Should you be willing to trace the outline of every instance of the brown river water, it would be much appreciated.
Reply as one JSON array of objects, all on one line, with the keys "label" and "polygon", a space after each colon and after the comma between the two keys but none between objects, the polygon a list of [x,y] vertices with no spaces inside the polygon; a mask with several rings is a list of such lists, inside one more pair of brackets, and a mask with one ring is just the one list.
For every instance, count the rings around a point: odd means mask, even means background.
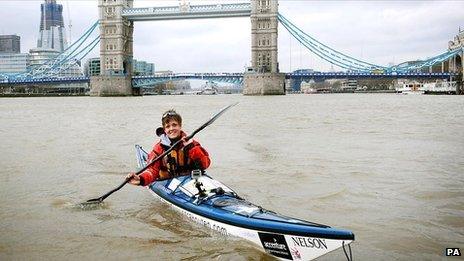
[{"label": "brown river water", "polygon": [[[213,163],[209,170],[210,175],[231,187],[248,200],[278,213],[353,231],[357,237],[352,247],[354,260],[446,260],[444,248],[457,247],[464,251],[464,96],[406,96],[391,94],[328,94],[324,95],[293,95],[266,97],[249,97],[238,95],[196,96],[155,96],[118,98],[68,97],[0,99],[0,260],[273,260],[244,239],[228,238],[192,223],[158,200],[142,187],[126,186],[105,200],[105,204],[97,208],[81,208],[78,203],[101,195],[120,184],[127,172],[136,170],[135,143],[150,149],[155,140],[154,130],[159,126],[162,112],[173,107],[184,116],[184,130],[190,133],[223,107],[234,102],[240,102],[195,137],[210,153]],[[337,250],[318,260],[346,260],[342,250]]]}]

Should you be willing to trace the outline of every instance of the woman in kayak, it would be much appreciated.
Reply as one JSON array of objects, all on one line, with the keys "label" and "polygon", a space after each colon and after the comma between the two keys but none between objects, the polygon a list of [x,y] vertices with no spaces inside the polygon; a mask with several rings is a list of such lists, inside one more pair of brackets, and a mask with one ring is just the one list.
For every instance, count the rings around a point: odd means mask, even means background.
[{"label": "woman in kayak", "polygon": [[160,160],[154,163],[138,176],[133,171],[127,175],[130,184],[146,186],[157,180],[161,180],[184,175],[189,175],[191,170],[198,169],[204,170],[210,166],[210,160],[208,152],[196,141],[192,139],[185,141],[187,135],[182,129],[182,118],[175,110],[167,110],[162,117],[162,127],[158,128],[156,132],[160,139],[154,146],[152,151],[149,153],[147,162],[149,162],[168,149],[176,142],[180,139],[184,140],[168,154]]}]

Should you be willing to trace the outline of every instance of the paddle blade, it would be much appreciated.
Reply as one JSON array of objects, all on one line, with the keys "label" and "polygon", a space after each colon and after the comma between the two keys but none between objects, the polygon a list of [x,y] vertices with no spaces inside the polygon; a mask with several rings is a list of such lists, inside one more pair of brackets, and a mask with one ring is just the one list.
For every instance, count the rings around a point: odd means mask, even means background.
[{"label": "paddle blade", "polygon": [[80,203],[80,205],[84,205],[84,206],[86,205],[99,204],[103,202],[103,201],[102,197],[99,198],[91,199],[84,202]]},{"label": "paddle blade", "polygon": [[99,198],[91,199],[81,203],[77,204],[76,207],[82,210],[92,210],[99,209],[105,206],[106,205],[103,201],[102,197]]}]

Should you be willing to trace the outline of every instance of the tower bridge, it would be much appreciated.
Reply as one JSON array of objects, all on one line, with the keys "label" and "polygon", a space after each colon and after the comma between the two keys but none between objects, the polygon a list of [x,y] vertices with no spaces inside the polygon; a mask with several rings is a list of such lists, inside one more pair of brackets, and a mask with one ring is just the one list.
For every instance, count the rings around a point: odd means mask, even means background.
[{"label": "tower bridge", "polygon": [[[10,75],[0,74],[0,88],[30,83],[35,85],[80,82],[90,82],[91,94],[96,96],[119,95],[140,95],[140,89],[166,80],[187,79],[199,79],[237,83],[244,85],[243,93],[250,95],[283,94],[285,78],[297,81],[313,79],[318,80],[334,78],[403,78],[452,79],[462,81],[463,68],[462,61],[464,46],[464,31],[460,31],[449,44],[445,52],[427,59],[406,62],[387,67],[360,60],[340,52],[318,41],[300,29],[288,19],[278,12],[278,0],[252,0],[246,3],[203,5],[193,5],[183,2],[178,6],[137,8],[133,8],[133,0],[99,0],[99,21],[95,23],[76,41],[56,57],[23,73]],[[177,74],[161,76],[138,77],[132,75],[133,37],[134,22],[144,21],[211,18],[242,17],[250,16],[251,26],[251,65],[245,73],[228,74],[224,73],[215,74],[211,73]],[[280,73],[277,56],[278,50],[277,46],[278,22],[308,50],[322,59],[347,71],[334,73],[326,72],[298,73]],[[81,60],[100,43],[101,75],[93,77],[72,78],[61,73]],[[99,27],[99,36],[94,38],[90,35]]]},{"label": "tower bridge", "polygon": [[[162,79],[156,77],[132,79],[133,30],[134,22],[143,21],[210,18],[239,17],[249,16],[251,21],[251,67],[249,72],[243,74],[243,93],[251,95],[284,94],[285,90],[284,83],[286,78],[298,79],[340,77],[346,77],[348,73],[337,74],[287,75],[279,72],[277,39],[279,22],[306,48],[321,58],[340,67],[357,72],[347,77],[361,78],[365,77],[376,78],[381,76],[398,78],[398,76],[421,78],[423,77],[440,78],[454,74],[462,73],[462,57],[464,38],[460,34],[450,45],[448,51],[423,61],[405,63],[395,66],[387,67],[362,61],[339,52],[321,43],[304,32],[282,15],[278,13],[278,0],[252,0],[247,3],[204,5],[193,5],[183,2],[179,6],[159,7],[133,8],[133,0],[99,0],[100,28],[100,35],[101,43],[100,47],[101,75],[91,78],[91,95],[124,95],[139,94],[139,86],[148,85],[150,80],[155,82]],[[433,65],[440,63],[442,68],[441,73],[435,74],[432,70]],[[421,73],[420,68],[431,68],[428,74]],[[444,70],[446,66],[451,74],[446,74]]]},{"label": "tower bridge", "polygon": [[138,88],[132,88],[132,81],[133,32],[134,22],[139,21],[169,20],[176,19],[239,17],[249,16],[251,20],[251,33],[252,37],[251,52],[252,59],[250,72],[244,75],[244,94],[252,95],[285,94],[285,74],[279,72],[277,53],[278,17],[278,0],[252,0],[248,3],[207,5],[191,5],[185,2],[176,7],[161,7],[133,8],[133,0],[99,0],[100,36],[100,51],[101,75],[92,77],[90,82],[91,88],[91,95],[99,96],[114,95],[135,95],[139,94]]}]

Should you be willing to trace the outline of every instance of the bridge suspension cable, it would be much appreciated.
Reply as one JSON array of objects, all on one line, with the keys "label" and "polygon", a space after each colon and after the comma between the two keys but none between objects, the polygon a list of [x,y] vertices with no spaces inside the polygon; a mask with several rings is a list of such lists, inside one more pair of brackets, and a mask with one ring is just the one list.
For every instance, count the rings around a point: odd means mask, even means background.
[{"label": "bridge suspension cable", "polygon": [[56,76],[74,66],[77,62],[82,60],[89,52],[93,50],[96,45],[100,42],[100,36],[97,36],[87,45],[81,50],[75,54],[71,56],[69,56],[64,60],[57,65],[44,72],[42,72],[41,77],[51,77]]},{"label": "bridge suspension cable", "polygon": [[448,51],[428,59],[422,61],[420,60],[387,67],[363,61],[337,51],[318,41],[304,32],[279,13],[278,18],[279,22],[283,25],[286,30],[310,51],[326,61],[345,69],[361,72],[371,72],[375,70],[379,70],[385,73],[400,72],[405,73],[415,71],[432,66],[436,64],[447,60],[462,51],[462,49],[450,50]]},{"label": "bridge suspension cable", "polygon": [[423,61],[417,61],[411,64],[407,63],[398,65],[394,67],[398,71],[404,72],[418,70],[422,68],[429,67],[447,60],[462,51],[461,49],[454,49],[456,50],[452,50],[448,51],[436,56]]},{"label": "bridge suspension cable", "polygon": [[52,59],[46,61],[42,64],[30,69],[26,72],[4,76],[8,81],[16,81],[22,79],[40,79],[54,77],[59,77],[60,73],[64,72],[74,66],[86,56],[89,52],[93,50],[100,40],[100,35],[92,39],[94,40],[89,40],[92,34],[98,26],[99,22],[97,20],[91,27],[87,29],[81,37],[62,52]]},{"label": "bridge suspension cable", "polygon": [[[98,26],[98,20],[75,42],[72,44],[55,58],[48,61],[41,66],[32,70],[29,75],[34,78],[42,76],[46,77],[47,72],[59,70],[62,71],[64,70],[63,66],[67,67],[67,69],[75,64],[76,60],[74,59],[81,53],[89,48],[89,46],[95,47],[94,43],[95,39],[85,46],[80,50],[81,46],[86,43],[90,36]],[[83,58],[81,56],[79,60]],[[75,63],[71,64],[68,63]]]},{"label": "bridge suspension cable", "polygon": [[374,69],[385,69],[386,67],[381,66],[362,61],[349,56],[337,51],[318,41],[304,32],[279,13],[278,18],[279,22],[285,27],[290,34],[298,40],[298,41],[312,52],[321,58],[333,64],[343,68],[358,71],[370,71]]}]

